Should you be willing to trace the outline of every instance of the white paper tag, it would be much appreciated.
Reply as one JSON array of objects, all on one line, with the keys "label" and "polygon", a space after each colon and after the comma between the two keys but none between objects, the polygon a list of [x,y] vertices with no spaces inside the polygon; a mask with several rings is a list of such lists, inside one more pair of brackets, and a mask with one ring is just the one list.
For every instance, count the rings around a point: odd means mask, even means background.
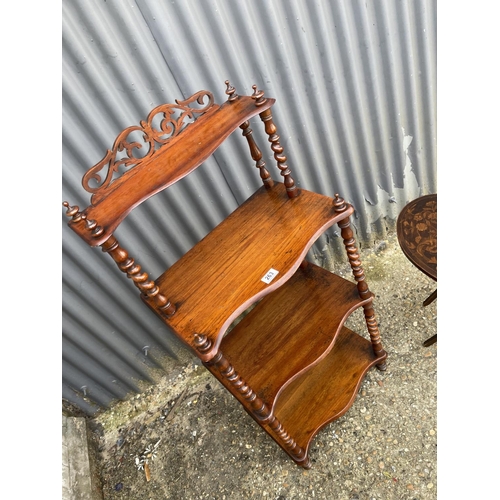
[{"label": "white paper tag", "polygon": [[272,268],[265,274],[265,276],[260,280],[267,284],[270,284],[274,278],[278,275],[279,271],[276,270]]}]

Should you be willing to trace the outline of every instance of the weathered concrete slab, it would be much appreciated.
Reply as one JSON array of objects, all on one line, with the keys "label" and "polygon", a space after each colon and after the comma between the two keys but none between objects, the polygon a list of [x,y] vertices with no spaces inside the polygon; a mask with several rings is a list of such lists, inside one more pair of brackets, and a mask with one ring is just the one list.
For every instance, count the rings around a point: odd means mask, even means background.
[{"label": "weathered concrete slab", "polygon": [[85,419],[80,417],[67,417],[63,415],[62,418],[62,500],[102,500],[103,497],[99,478],[96,475],[93,465],[91,454],[91,447]]}]

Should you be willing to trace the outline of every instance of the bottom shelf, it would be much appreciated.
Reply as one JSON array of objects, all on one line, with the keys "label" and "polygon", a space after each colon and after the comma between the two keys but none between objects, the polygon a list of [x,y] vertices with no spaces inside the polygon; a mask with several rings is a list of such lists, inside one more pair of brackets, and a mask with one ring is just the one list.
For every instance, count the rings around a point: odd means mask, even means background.
[{"label": "bottom shelf", "polygon": [[307,452],[312,439],[322,427],[343,415],[353,403],[358,392],[360,384],[369,368],[383,360],[373,354],[371,342],[343,326],[333,348],[326,358],[320,363],[309,370],[305,375],[294,381],[284,389],[277,401],[274,413],[288,433]]}]

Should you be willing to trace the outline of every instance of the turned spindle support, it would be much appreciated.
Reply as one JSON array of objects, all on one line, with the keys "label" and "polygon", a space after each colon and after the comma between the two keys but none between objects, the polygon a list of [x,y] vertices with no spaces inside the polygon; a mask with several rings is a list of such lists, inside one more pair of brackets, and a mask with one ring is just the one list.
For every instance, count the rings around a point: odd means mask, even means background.
[{"label": "turned spindle support", "polygon": [[246,403],[245,405],[259,421],[265,421],[269,419],[270,415],[270,411],[267,407],[264,402],[248,385],[237,372],[220,350],[212,359],[206,363],[217,368],[223,378],[227,380],[236,391],[242,396]]},{"label": "turned spindle support", "polygon": [[159,311],[169,318],[176,312],[176,307],[162,294],[154,281],[150,279],[147,273],[142,271],[141,266],[135,263],[134,259],[130,257],[127,251],[120,246],[117,240],[114,236],[110,236],[101,246],[103,252],[108,253],[116,263],[121,271],[125,273],[133,282],[136,287],[140,290],[145,297],[152,300]]},{"label": "turned spindle support", "polygon": [[[293,198],[299,195],[299,191],[296,186],[290,170],[286,162],[288,157],[284,154],[284,150],[279,141],[280,137],[277,133],[277,129],[273,121],[271,109],[269,108],[259,114],[260,118],[264,122],[266,134],[268,135],[268,139],[271,144],[271,148],[274,153],[274,157],[281,174],[284,179],[284,184],[289,198]],[[255,105],[258,107],[266,103],[267,101],[262,90],[257,90],[257,86],[253,85],[254,92],[251,97],[255,100]]]},{"label": "turned spindle support", "polygon": [[255,167],[259,169],[260,176],[265,187],[268,188],[272,187],[274,184],[273,180],[269,172],[265,167],[266,163],[262,158],[262,153],[258,147],[253,137],[253,132],[249,125],[249,121],[245,121],[245,122],[239,126],[242,130],[242,134],[247,140],[252,158],[256,163]]},{"label": "turned spindle support", "polygon": [[296,463],[306,469],[310,469],[312,465],[310,458],[306,453],[305,450],[298,445],[283,427],[277,418],[273,414],[268,424],[277,437],[279,437],[278,441]]},{"label": "turned spindle support", "polygon": [[[377,364],[377,368],[383,371],[387,368],[385,360],[386,353],[382,346],[381,341],[380,334],[373,306],[373,296],[368,287],[353,232],[350,225],[350,219],[348,215],[346,218],[339,221],[338,225],[341,230],[341,234],[351,268],[356,282],[359,295],[361,299],[371,299],[367,304],[363,305],[365,320],[370,337],[374,353],[378,357],[384,357],[384,360]],[[336,194],[333,202],[334,208],[337,213],[342,213],[347,210],[347,206],[343,198]]]},{"label": "turned spindle support", "polygon": [[[176,307],[161,293],[158,287],[153,280],[150,280],[148,274],[142,271],[141,266],[135,263],[134,259],[130,257],[127,251],[121,247],[115,237],[112,234],[105,242],[101,244],[102,251],[109,254],[118,266],[120,270],[127,275],[146,298],[151,300],[162,314],[170,318],[176,311]],[[85,230],[90,232],[92,238],[98,238],[105,231],[102,227],[98,225],[96,221],[87,219],[86,215],[80,212],[78,206],[71,206],[66,201],[62,203],[66,210],[66,215],[71,219],[69,223],[81,223],[85,222]]]}]

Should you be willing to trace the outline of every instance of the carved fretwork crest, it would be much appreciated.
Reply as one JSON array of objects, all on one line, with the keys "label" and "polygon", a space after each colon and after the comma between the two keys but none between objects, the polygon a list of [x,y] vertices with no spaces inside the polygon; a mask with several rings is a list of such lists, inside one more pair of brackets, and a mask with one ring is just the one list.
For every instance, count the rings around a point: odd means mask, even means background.
[{"label": "carved fretwork crest", "polygon": [[139,165],[154,154],[158,149],[180,133],[186,126],[195,121],[198,117],[212,109],[219,108],[214,103],[213,94],[207,91],[201,91],[182,101],[176,100],[174,104],[162,104],[153,109],[149,114],[146,120],[141,121],[139,126],[131,126],[122,131],[117,137],[112,149],[108,151],[102,160],[88,170],[84,176],[82,182],[84,189],[93,194],[92,199],[93,205],[104,197],[107,188],[126,171]]}]

